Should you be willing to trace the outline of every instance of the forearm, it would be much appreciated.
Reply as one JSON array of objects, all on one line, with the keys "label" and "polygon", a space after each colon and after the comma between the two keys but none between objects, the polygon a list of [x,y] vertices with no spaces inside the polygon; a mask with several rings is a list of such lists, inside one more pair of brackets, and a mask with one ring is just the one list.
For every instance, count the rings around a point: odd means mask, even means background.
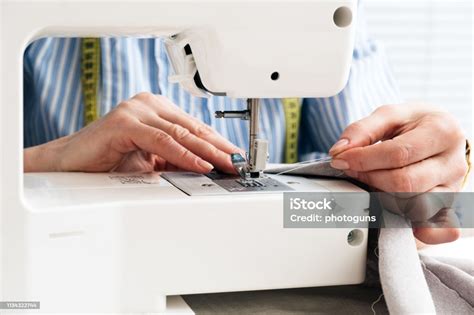
[{"label": "forearm", "polygon": [[23,158],[24,172],[48,172],[61,171],[60,154],[60,149],[65,138],[61,138],[56,140],[40,145],[24,149],[23,154]]}]

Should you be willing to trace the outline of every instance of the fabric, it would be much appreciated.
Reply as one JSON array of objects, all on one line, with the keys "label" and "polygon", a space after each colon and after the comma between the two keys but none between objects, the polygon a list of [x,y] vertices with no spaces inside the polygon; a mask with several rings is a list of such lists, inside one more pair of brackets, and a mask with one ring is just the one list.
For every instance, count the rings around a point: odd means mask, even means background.
[{"label": "fabric", "polygon": [[270,174],[278,174],[306,176],[328,177],[335,178],[348,178],[343,171],[335,169],[330,165],[331,161],[331,157],[322,159],[310,162],[289,164],[274,164],[270,165],[265,171],[265,173]]},{"label": "fabric", "polygon": [[379,261],[379,273],[385,300],[391,314],[474,314],[474,261],[449,258],[436,258],[425,255],[419,255],[417,251],[414,237],[412,231],[407,222],[399,216],[384,211],[384,219],[390,225],[402,227],[404,222],[407,228],[389,228],[381,229],[378,243]]},{"label": "fabric", "polygon": [[438,258],[421,255],[420,258],[424,274],[429,287],[436,310],[438,314],[474,314],[474,261],[465,260]]},{"label": "fabric", "polygon": [[[208,99],[196,98],[187,93],[178,85],[169,83],[167,79],[171,71],[162,40],[151,38],[101,38],[101,55],[100,116],[104,115],[121,102],[140,92],[147,91],[152,93],[165,95],[187,112],[207,123],[235,144],[242,148],[247,148],[248,138],[248,123],[240,120],[214,119],[214,110],[240,110],[246,108],[245,100],[235,100],[224,97],[212,97]],[[80,38],[43,38],[32,43],[26,50],[24,56],[24,147],[34,146],[75,132],[84,126],[82,90],[80,76]],[[364,23],[363,12],[360,12],[357,40],[354,52],[349,82],[340,94],[330,98],[305,99],[302,106],[299,150],[300,160],[323,156],[337,140],[342,131],[348,124],[369,114],[378,106],[389,103],[396,103],[400,102],[398,90],[380,45],[369,39]],[[261,108],[260,124],[261,136],[269,141],[270,162],[282,162],[284,157],[285,139],[285,115],[280,99],[264,99]]]},{"label": "fabric", "polygon": [[[379,273],[385,299],[389,310],[391,314],[431,314],[435,313],[435,308],[419,260],[414,237],[412,231],[409,227],[408,223],[405,223],[406,228],[385,228],[380,230],[378,247],[379,259]],[[404,220],[399,216],[388,212],[384,212],[384,220],[388,226],[392,225],[400,227],[404,226]]]}]

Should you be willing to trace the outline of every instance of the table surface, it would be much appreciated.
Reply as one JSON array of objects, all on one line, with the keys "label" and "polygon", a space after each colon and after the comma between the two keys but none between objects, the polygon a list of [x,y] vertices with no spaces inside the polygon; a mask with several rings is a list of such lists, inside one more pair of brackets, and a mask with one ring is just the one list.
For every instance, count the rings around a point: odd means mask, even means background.
[{"label": "table surface", "polygon": [[[381,288],[369,287],[362,285],[323,287],[313,288],[244,292],[209,294],[194,295],[182,296],[197,315],[226,314],[257,314],[261,315],[306,314],[369,314],[373,313],[371,308],[373,303],[379,298],[382,293]],[[377,314],[388,314],[387,307],[382,297],[373,307]]]}]

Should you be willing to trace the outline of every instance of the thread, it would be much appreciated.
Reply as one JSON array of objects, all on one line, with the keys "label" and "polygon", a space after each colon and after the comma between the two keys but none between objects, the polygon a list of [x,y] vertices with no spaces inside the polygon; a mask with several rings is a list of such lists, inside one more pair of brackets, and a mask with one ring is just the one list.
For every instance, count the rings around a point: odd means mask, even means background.
[{"label": "thread", "polygon": [[[305,167],[312,163],[319,162],[329,162],[333,159],[330,157],[323,157],[325,158],[321,158],[307,161],[296,163],[293,164],[295,165],[299,165],[295,167],[281,172],[276,174],[276,175],[280,175],[288,173]],[[341,170],[339,174],[337,174],[338,176],[344,174],[343,170],[342,172]]]},{"label": "thread", "polygon": [[384,294],[382,293],[371,305],[371,309],[374,315],[376,315],[376,312],[374,308],[376,304],[380,301]]}]

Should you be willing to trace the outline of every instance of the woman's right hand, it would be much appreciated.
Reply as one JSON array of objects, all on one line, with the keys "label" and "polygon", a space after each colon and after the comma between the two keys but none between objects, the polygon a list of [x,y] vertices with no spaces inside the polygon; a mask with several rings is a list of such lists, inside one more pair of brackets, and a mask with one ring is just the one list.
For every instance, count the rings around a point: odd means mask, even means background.
[{"label": "woman's right hand", "polygon": [[235,173],[230,158],[231,153],[244,153],[241,149],[232,144],[209,126],[186,113],[165,97],[148,93],[140,93],[128,100],[124,101],[105,116],[73,134],[36,147],[29,148],[24,150],[24,172],[78,171],[89,172],[127,171],[159,171],[180,169],[200,173],[210,172],[214,167],[225,172]]}]

